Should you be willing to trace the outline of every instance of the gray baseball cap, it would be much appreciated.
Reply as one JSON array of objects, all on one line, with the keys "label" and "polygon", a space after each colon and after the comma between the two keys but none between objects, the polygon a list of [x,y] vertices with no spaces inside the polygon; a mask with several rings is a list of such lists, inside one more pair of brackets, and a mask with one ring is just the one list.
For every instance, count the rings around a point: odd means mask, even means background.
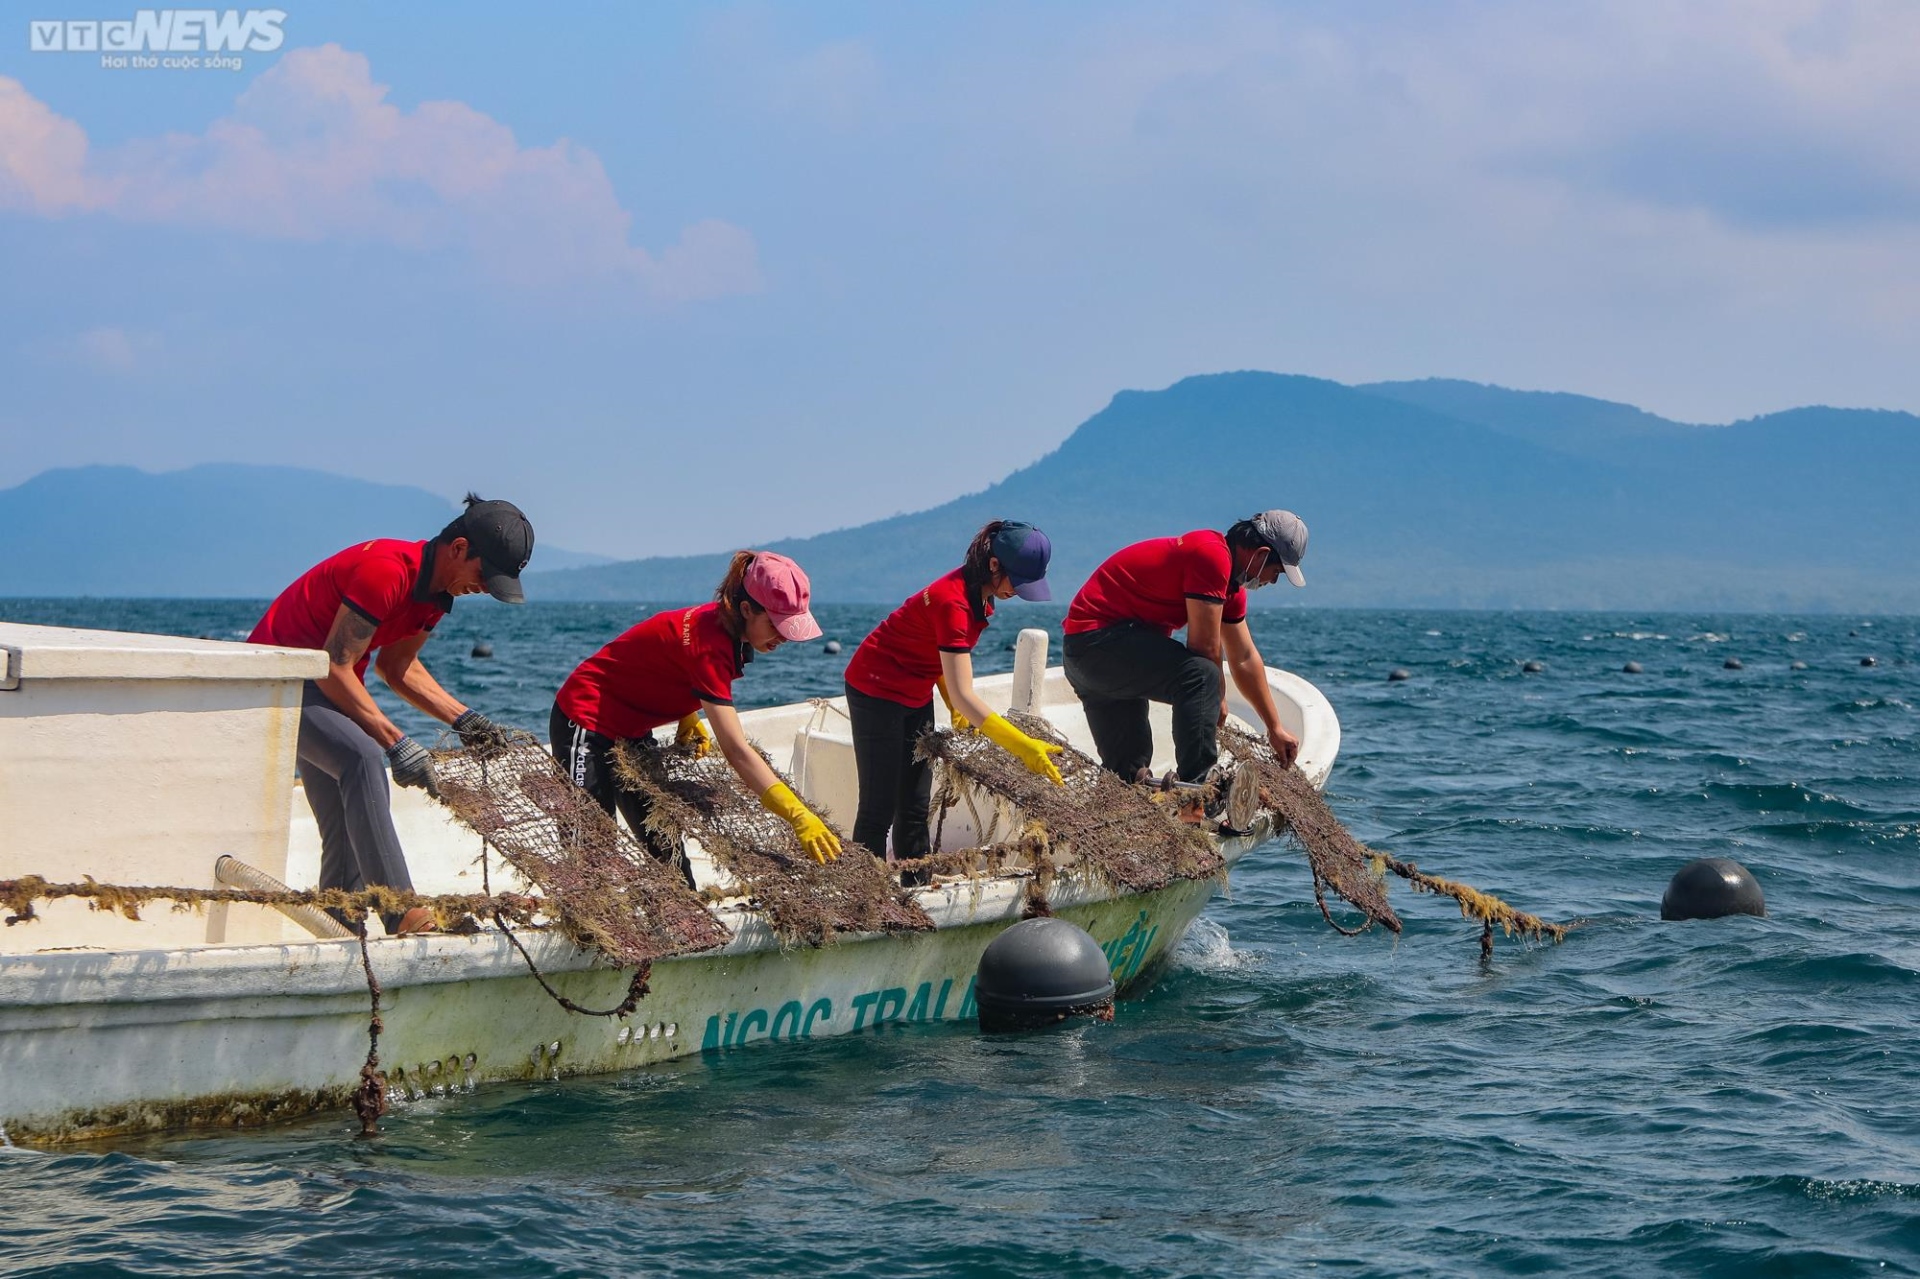
[{"label": "gray baseball cap", "polygon": [[1284,509],[1275,509],[1259,513],[1250,520],[1257,535],[1283,567],[1288,580],[1296,587],[1304,587],[1304,577],[1299,566],[1307,550],[1308,532],[1305,522],[1292,512]]}]

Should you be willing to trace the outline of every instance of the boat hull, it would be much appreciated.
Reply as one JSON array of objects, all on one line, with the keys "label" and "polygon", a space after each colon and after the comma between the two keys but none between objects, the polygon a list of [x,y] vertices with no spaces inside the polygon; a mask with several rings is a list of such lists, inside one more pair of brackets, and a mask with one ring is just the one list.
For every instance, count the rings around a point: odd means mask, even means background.
[{"label": "boat hull", "polygon": [[[383,988],[380,1055],[393,1104],[503,1082],[526,1082],[633,1069],[679,1057],[872,1031],[889,1025],[975,1020],[972,980],[982,950],[1018,917],[1023,893],[989,892],[958,883],[947,887],[949,916],[979,894],[974,918],[921,933],[863,936],[824,947],[785,950],[764,943],[660,961],[652,969],[649,992],[629,1017],[583,1017],[565,1010],[539,985],[508,940],[496,934],[374,941],[369,949]],[[117,954],[45,954],[13,958],[0,1019],[0,1121],[13,1143],[51,1145],[189,1127],[254,1126],[347,1107],[367,1048],[370,1003],[357,942]],[[1212,880],[1181,882],[1154,892],[1057,905],[1057,913],[1087,929],[1106,951],[1122,993],[1141,987],[1179,941],[1217,886]],[[585,1008],[616,1007],[627,992],[631,971],[607,968],[555,937],[523,938],[552,987]]]}]

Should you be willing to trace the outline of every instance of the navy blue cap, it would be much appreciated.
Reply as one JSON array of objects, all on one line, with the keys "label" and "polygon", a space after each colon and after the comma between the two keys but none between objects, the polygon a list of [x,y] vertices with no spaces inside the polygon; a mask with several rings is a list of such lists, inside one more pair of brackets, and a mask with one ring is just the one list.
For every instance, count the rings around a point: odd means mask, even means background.
[{"label": "navy blue cap", "polygon": [[1051,556],[1051,543],[1044,532],[1028,524],[1010,521],[1003,524],[993,537],[992,552],[1020,598],[1042,603],[1053,599],[1050,588],[1044,579]]}]

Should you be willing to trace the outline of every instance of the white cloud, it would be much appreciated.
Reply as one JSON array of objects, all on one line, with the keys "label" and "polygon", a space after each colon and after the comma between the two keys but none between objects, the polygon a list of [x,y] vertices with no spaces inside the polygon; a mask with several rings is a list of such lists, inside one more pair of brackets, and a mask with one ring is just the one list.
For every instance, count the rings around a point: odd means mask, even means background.
[{"label": "white cloud", "polygon": [[582,280],[628,282],[660,300],[681,301],[755,291],[761,284],[754,239],[740,228],[712,219],[685,228],[678,242],[656,253],[630,243],[631,221],[596,154],[563,139],[545,147],[521,146],[506,125],[458,101],[427,102],[408,112],[391,103],[363,55],[330,45],[292,51],[241,93],[233,112],[198,134],[169,134],[93,151],[81,125],[57,115],[15,81],[0,76],[0,207],[47,216],[92,212],[140,222],[229,229],[256,236],[288,240],[366,239],[417,248],[464,247],[494,274],[534,287]]}]

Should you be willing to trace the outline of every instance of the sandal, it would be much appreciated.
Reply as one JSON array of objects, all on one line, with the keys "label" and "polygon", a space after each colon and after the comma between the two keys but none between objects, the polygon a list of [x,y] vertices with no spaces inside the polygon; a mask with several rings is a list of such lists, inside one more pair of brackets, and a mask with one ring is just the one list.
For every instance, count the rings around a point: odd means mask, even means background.
[{"label": "sandal", "polygon": [[394,934],[398,936],[406,936],[437,932],[438,925],[431,911],[425,907],[416,906],[406,911],[401,918]]}]

